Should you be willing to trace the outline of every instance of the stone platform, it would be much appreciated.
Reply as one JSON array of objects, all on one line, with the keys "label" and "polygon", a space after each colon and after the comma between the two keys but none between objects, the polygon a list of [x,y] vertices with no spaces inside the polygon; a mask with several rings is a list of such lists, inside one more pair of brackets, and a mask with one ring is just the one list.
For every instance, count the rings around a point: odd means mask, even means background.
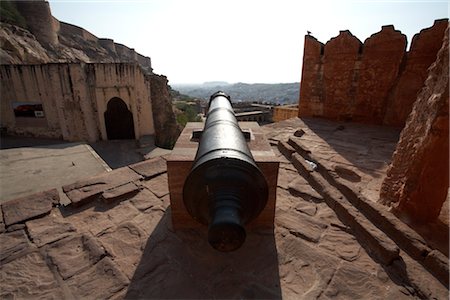
[{"label": "stone platform", "polygon": [[[330,137],[320,136],[321,128],[327,128],[322,121],[294,119],[263,127],[280,162],[274,231],[264,230],[250,233],[243,247],[232,253],[219,253],[208,245],[205,228],[173,231],[165,157],[155,158],[65,186],[64,191],[71,203],[66,206],[58,205],[58,195],[54,190],[3,203],[0,230],[0,298],[115,299],[183,298],[188,299],[208,298],[307,299],[311,298],[366,299],[448,298],[448,281],[445,277],[446,257],[383,208],[373,205],[378,182],[393,150],[398,133],[384,128],[362,127],[358,141],[343,139],[352,129],[350,124],[334,123],[337,140],[341,147],[358,153],[357,160],[326,141]],[[331,169],[315,154],[326,153],[344,167]],[[387,230],[375,227],[366,212],[382,216]],[[385,149],[381,151],[364,151],[364,145],[372,145],[371,149]],[[370,192],[357,189],[366,182]],[[371,205],[353,206],[358,200]],[[390,231],[389,223],[399,230]],[[345,162],[333,152],[346,157]],[[339,176],[326,177],[334,172]],[[398,231],[407,233],[395,236]]]}]

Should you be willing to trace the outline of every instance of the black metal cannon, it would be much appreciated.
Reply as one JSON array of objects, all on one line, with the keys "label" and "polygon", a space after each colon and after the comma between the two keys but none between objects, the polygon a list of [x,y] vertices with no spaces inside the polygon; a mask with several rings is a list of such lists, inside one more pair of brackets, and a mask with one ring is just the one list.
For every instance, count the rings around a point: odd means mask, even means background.
[{"label": "black metal cannon", "polygon": [[210,97],[206,123],[201,134],[198,148],[192,168],[184,184],[183,191],[183,200],[186,208],[190,215],[199,222],[209,226],[208,231],[208,240],[211,246],[220,251],[226,252],[236,250],[244,243],[246,236],[244,225],[255,219],[265,207],[268,197],[268,187],[264,176],[256,164],[250,151],[243,133],[237,122],[231,103],[230,97],[222,92],[217,92]]}]

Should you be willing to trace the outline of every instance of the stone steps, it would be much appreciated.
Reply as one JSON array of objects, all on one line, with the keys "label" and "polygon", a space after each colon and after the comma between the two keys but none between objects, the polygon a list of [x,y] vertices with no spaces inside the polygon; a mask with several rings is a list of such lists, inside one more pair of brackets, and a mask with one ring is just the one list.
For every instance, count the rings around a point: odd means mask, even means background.
[{"label": "stone steps", "polygon": [[[404,261],[408,261],[409,265],[414,264],[408,270],[417,270],[424,268],[442,283],[448,289],[448,258],[438,251],[428,247],[425,242],[418,234],[383,207],[366,199],[359,193],[355,191],[338,176],[333,171],[327,163],[318,159],[308,148],[306,144],[299,137],[291,136],[287,142],[281,140],[278,144],[279,151],[288,158],[298,171],[318,193],[322,196],[329,207],[333,209],[341,221],[351,228],[356,237],[373,259],[384,265],[394,269],[394,273],[399,274],[404,273]],[[427,290],[426,279],[421,281],[410,282],[415,290],[422,291]]]}]

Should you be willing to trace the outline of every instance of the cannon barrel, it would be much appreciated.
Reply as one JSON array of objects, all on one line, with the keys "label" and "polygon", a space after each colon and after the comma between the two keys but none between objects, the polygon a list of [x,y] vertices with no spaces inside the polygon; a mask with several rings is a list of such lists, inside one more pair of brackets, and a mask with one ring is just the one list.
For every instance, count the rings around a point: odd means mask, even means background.
[{"label": "cannon barrel", "polygon": [[265,177],[257,166],[247,144],[246,140],[234,114],[229,96],[222,92],[217,92],[210,97],[207,117],[203,131],[201,135],[197,152],[192,168],[184,183],[183,192],[183,201],[188,212],[197,221],[208,226],[208,241],[213,248],[225,252],[236,250],[244,243],[246,236],[245,225],[257,217],[265,207],[268,197],[268,187]]}]

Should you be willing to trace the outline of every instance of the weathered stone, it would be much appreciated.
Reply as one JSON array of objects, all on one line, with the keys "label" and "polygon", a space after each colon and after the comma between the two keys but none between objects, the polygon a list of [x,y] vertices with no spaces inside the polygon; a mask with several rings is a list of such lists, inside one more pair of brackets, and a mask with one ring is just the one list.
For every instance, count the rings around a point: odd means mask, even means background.
[{"label": "weathered stone", "polygon": [[145,188],[141,190],[140,189],[139,193],[134,196],[130,199],[130,202],[137,208],[142,211],[143,211],[153,206],[161,204],[161,200],[157,197],[150,191]]},{"label": "weathered stone", "polygon": [[0,281],[0,298],[5,299],[63,299],[67,297],[59,286],[53,274],[48,267],[46,263],[38,252],[34,252],[18,258],[8,263],[4,264],[2,263],[0,271],[1,272]]},{"label": "weathered stone", "polygon": [[449,97],[449,70],[448,29],[447,29],[442,47],[435,62],[429,70],[429,74],[424,87],[418,96],[401,136],[380,192],[380,202],[393,207],[400,216],[409,222],[417,221],[424,222],[436,219],[439,215],[441,208],[447,197],[449,176],[449,115],[448,101]]},{"label": "weathered stone", "polygon": [[99,237],[100,241],[114,261],[130,280],[132,278],[135,270],[141,258],[144,246],[147,239],[147,235],[131,222],[121,224],[116,230],[104,234]]},{"label": "weathered stone", "polygon": [[59,203],[59,195],[57,189],[53,189],[46,191],[27,196],[6,202],[1,205],[1,208],[3,212],[4,221],[6,226],[25,221],[29,219],[37,217],[46,214],[51,210],[53,206]]},{"label": "weathered stone", "polygon": [[4,232],[5,230],[5,226],[3,217],[3,213],[0,205],[0,233]]},{"label": "weathered stone", "polygon": [[135,184],[131,182],[123,185],[118,186],[107,190],[102,193],[102,198],[106,201],[110,201],[125,197],[138,192],[139,191],[139,187]]},{"label": "weathered stone", "polygon": [[[329,284],[324,291],[324,296],[328,298],[349,299],[360,299],[364,298],[377,299],[387,299],[404,298],[405,296],[401,291],[399,287],[393,286],[389,289],[384,287],[384,282],[379,279],[376,275],[368,272],[363,269],[358,268],[348,263],[343,263],[337,270]],[[413,295],[407,294],[411,297]]]},{"label": "weathered stone", "polygon": [[313,188],[309,184],[303,177],[299,176],[299,177],[291,182],[288,186],[289,191],[294,194],[303,198],[308,201],[317,202],[321,202],[323,201],[323,197]]},{"label": "weathered stone", "polygon": [[300,202],[295,206],[295,210],[296,210],[310,216],[314,216],[316,214],[317,210],[317,206],[314,204],[313,204],[306,202]]},{"label": "weathered stone", "polygon": [[282,154],[288,158],[295,152],[295,149],[286,142],[282,141],[279,141],[277,145],[279,150]]},{"label": "weathered stone", "polygon": [[298,172],[293,171],[286,169],[280,168],[278,173],[278,177],[277,186],[282,188],[287,190],[291,182],[295,180],[299,176]]},{"label": "weathered stone", "polygon": [[150,87],[152,102],[152,107],[155,130],[155,144],[160,147],[165,148],[172,148],[181,132],[181,131],[176,122],[175,115],[173,111],[171,97],[169,91],[167,77],[162,75],[152,74],[150,77]]},{"label": "weathered stone", "polygon": [[102,299],[106,299],[112,296],[119,291],[126,287],[129,282],[127,278],[109,257],[104,257],[104,258],[84,272],[73,276],[66,281],[73,295],[79,298]]},{"label": "weathered stone", "polygon": [[406,36],[399,31],[394,29],[393,25],[383,26],[381,31],[368,38],[364,43],[362,58],[359,68],[354,68],[358,78],[355,100],[352,106],[347,108],[350,113],[352,121],[369,123],[374,124],[381,124],[383,120],[389,92],[393,85],[399,74],[400,68],[406,48]]},{"label": "weathered stone", "polygon": [[166,162],[163,158],[159,157],[158,157],[147,160],[129,166],[129,167],[139,174],[143,176],[145,179],[149,179],[163,173],[167,171],[167,167]]},{"label": "weathered stone", "polygon": [[277,212],[276,220],[276,224],[280,225],[288,229],[290,233],[298,237],[300,237],[308,241],[316,243],[319,241],[323,231],[327,228],[327,224],[303,214],[298,213],[294,211],[285,212]]},{"label": "weathered stone", "polygon": [[425,257],[424,264],[429,272],[433,274],[437,278],[448,288],[449,286],[449,258],[444,255],[440,252],[436,250],[433,250]]},{"label": "weathered stone", "polygon": [[167,173],[160,175],[148,181],[144,182],[143,181],[143,185],[156,195],[156,196],[160,198],[168,194],[169,194],[168,183]]},{"label": "weathered stone", "polygon": [[31,239],[39,247],[40,247],[48,243],[50,243],[63,238],[74,233],[76,229],[73,225],[65,221],[62,217],[58,210],[53,210],[49,215],[42,218],[37,219],[26,222],[26,226]]},{"label": "weathered stone", "polygon": [[427,77],[429,67],[433,64],[437,57],[437,53],[441,47],[448,21],[444,19],[435,21],[432,27],[423,29],[413,37],[404,68],[396,82],[391,92],[391,96],[388,100],[386,110],[386,114],[384,120],[384,124],[394,126],[399,126],[403,127],[411,111],[418,94],[422,88]]},{"label": "weathered stone", "polygon": [[158,210],[151,210],[155,207],[153,207],[144,213],[137,215],[132,221],[141,229],[147,234],[147,237],[150,236],[155,229],[158,225],[162,218],[164,214],[164,211]]},{"label": "weathered stone", "polygon": [[27,237],[23,230],[19,230],[13,232],[1,234],[0,237],[0,261],[2,265],[17,258],[27,254],[32,251],[36,249],[30,242]]},{"label": "weathered stone", "polygon": [[99,261],[105,254],[104,249],[98,244],[94,238],[88,235],[78,235],[62,239],[52,244],[45,249],[50,260],[56,266],[58,271],[64,280],[68,279],[74,275],[84,271]]},{"label": "weathered stone", "polygon": [[126,221],[128,221],[132,219],[140,213],[138,209],[137,208],[127,201],[128,202],[123,202],[109,210],[106,213],[111,221],[117,225],[118,225]]},{"label": "weathered stone", "polygon": [[325,232],[320,241],[319,247],[323,248],[329,251],[333,255],[337,255],[338,257],[350,262],[355,260],[360,256],[361,247],[354,236],[336,227],[330,226]]},{"label": "weathered stone", "polygon": [[86,201],[93,198],[93,197],[113,188],[124,185],[128,183],[136,181],[142,178],[141,176],[126,166],[122,168],[116,169],[110,172],[99,175],[86,180],[79,181],[73,184],[63,186],[63,190],[71,201],[71,202],[75,204]]}]

